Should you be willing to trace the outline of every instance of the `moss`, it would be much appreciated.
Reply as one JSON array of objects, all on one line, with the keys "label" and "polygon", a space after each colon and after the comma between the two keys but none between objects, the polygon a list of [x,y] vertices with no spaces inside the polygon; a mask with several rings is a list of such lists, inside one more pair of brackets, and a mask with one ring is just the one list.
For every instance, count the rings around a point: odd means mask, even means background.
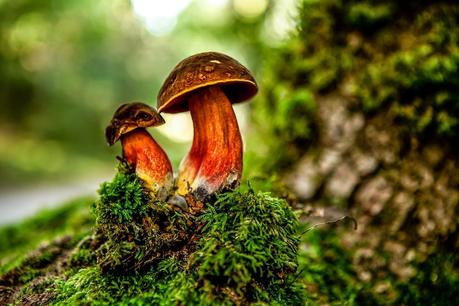
[{"label": "moss", "polygon": [[0,282],[4,285],[8,284],[12,291],[0,291],[0,301],[19,303],[27,301],[56,304],[144,304],[231,305],[235,304],[274,305],[302,305],[311,301],[305,288],[297,280],[298,222],[287,202],[267,193],[255,192],[250,186],[221,194],[206,204],[201,214],[193,215],[151,198],[135,175],[121,171],[110,183],[104,183],[100,189],[100,197],[93,206],[95,225],[92,235],[78,235],[44,245],[32,253],[16,268],[1,276]]},{"label": "moss", "polygon": [[93,209],[96,220],[95,237],[93,243],[97,261],[103,271],[113,271],[117,270],[124,271],[140,270],[154,262],[168,256],[185,256],[185,249],[193,246],[187,243],[193,233],[193,216],[186,214],[163,202],[151,198],[136,175],[129,172],[119,172],[111,182],[102,184],[100,191],[100,198],[96,201]]},{"label": "moss", "polygon": [[[36,299],[31,296],[44,297],[43,293],[48,289],[46,284],[52,285],[54,282],[50,279],[57,275],[62,273],[68,254],[75,246],[79,239],[78,234],[73,238],[67,235],[55,239],[49,242],[44,242],[36,249],[23,258],[18,259],[14,266],[0,276],[0,302],[3,304],[8,304],[13,296],[18,304],[24,304],[23,299],[30,301]],[[36,304],[41,304],[41,299],[37,297]]]},{"label": "moss", "polygon": [[54,239],[59,236],[68,235],[83,235],[90,232],[92,226],[94,221],[89,211],[89,206],[92,200],[88,197],[71,201],[55,209],[43,211],[26,221],[16,224],[6,226],[0,229],[0,273],[9,270],[20,262],[29,250],[36,248],[41,243],[45,241]]},{"label": "moss", "polygon": [[[459,67],[459,49],[456,44],[459,37],[457,18],[459,11],[458,7],[447,5],[430,6],[413,17],[413,24],[404,30],[401,39],[394,39],[398,46],[380,58],[369,63],[357,80],[367,85],[358,90],[356,94],[362,101],[363,106],[369,110],[374,110],[382,106],[388,105],[402,123],[408,125],[414,133],[421,137],[426,135],[442,136],[448,138],[457,135],[459,111],[457,104],[459,85],[458,71]],[[376,43],[381,45],[386,42],[381,38]]]},{"label": "moss", "polygon": [[69,268],[71,268],[70,272],[76,272],[76,270],[80,267],[95,265],[96,263],[97,258],[96,258],[94,253],[88,244],[86,247],[82,247],[80,244],[71,255],[69,261]]},{"label": "moss", "polygon": [[[299,288],[285,286],[292,283],[292,277],[297,267],[297,251],[298,239],[296,235],[297,221],[287,203],[266,193],[256,193],[251,190],[244,192],[237,191],[221,195],[215,204],[210,207],[199,219],[205,224],[202,232],[203,238],[199,242],[198,251],[192,255],[192,267],[197,271],[198,281],[204,285],[209,285],[228,288],[234,296],[244,301],[276,301],[280,303],[287,301],[293,297],[291,303],[300,303],[302,296],[291,295]],[[226,299],[225,292],[222,300]]]},{"label": "moss", "polygon": [[347,12],[346,21],[353,26],[361,29],[365,29],[369,30],[379,26],[385,22],[389,21],[393,14],[394,6],[392,3],[380,3],[363,2],[359,3],[356,3],[349,8]]},{"label": "moss", "polygon": [[322,98],[331,95],[339,96],[354,109],[362,110],[368,119],[377,112],[390,112],[391,116],[396,118],[400,129],[416,138],[438,137],[450,142],[457,138],[459,129],[459,46],[459,6],[449,1],[380,1],[364,0],[354,1],[330,0],[318,1],[302,0],[300,6],[297,24],[298,32],[266,59],[266,70],[263,75],[261,96],[254,103],[253,119],[258,129],[251,142],[249,149],[255,157],[250,157],[251,167],[250,174],[271,173],[287,168],[318,138],[319,131],[315,113]]},{"label": "moss", "polygon": [[[344,305],[379,305],[384,304],[381,298],[371,291],[371,284],[360,281],[352,263],[352,258],[351,253],[344,248],[334,230],[329,229],[327,230],[317,230],[311,231],[304,235],[300,246],[299,267],[298,279],[309,289],[310,293],[319,304]],[[309,226],[304,223],[303,228]]]},{"label": "moss", "polygon": [[[250,187],[245,187],[219,195],[215,201],[207,204],[203,213],[183,222],[186,214],[163,203],[149,200],[141,205],[148,205],[146,216],[133,210],[131,223],[142,223],[148,216],[151,226],[161,221],[170,223],[161,230],[171,227],[180,232],[188,227],[193,229],[188,241],[193,247],[181,252],[164,252],[160,257],[152,254],[130,257],[132,249],[122,254],[120,262],[129,258],[130,264],[121,269],[113,263],[109,270],[101,264],[98,252],[107,246],[107,255],[118,252],[115,246],[129,240],[129,235],[101,235],[106,225],[110,224],[135,237],[134,229],[152,233],[141,225],[128,227],[123,218],[113,218],[105,219],[98,214],[100,205],[111,204],[101,200],[109,198],[102,195],[93,208],[97,222],[93,234],[84,236],[64,237],[43,245],[28,255],[13,269],[1,276],[2,288],[11,288],[8,292],[0,290],[0,300],[18,303],[34,301],[38,304],[100,304],[213,305],[251,304],[256,305],[300,305],[311,304],[349,305],[422,304],[441,305],[445,301],[454,301],[458,285],[457,260],[439,253],[416,269],[421,272],[406,281],[389,278],[383,281],[387,288],[380,292],[370,283],[362,281],[352,262],[351,254],[341,244],[339,238],[333,230],[311,231],[300,238],[297,233],[304,231],[305,224],[299,225],[297,219],[285,200],[274,197],[268,193],[256,192]],[[111,201],[123,201],[112,192],[126,193],[126,188],[137,189],[139,183],[136,177],[121,173],[99,190],[103,193],[110,189]],[[134,248],[147,250],[151,244],[134,240]],[[167,240],[162,245],[165,250],[171,246]],[[167,237],[155,236],[157,241]],[[9,300],[12,296],[11,292],[15,292],[13,301]],[[116,259],[107,256],[108,261]],[[138,263],[143,263],[140,270]]]},{"label": "moss", "polygon": [[[321,305],[433,305],[457,305],[459,282],[459,263],[457,257],[446,250],[441,250],[427,258],[421,263],[412,266],[418,272],[408,279],[401,279],[389,274],[385,279],[379,278],[375,280],[363,280],[361,276],[367,272],[354,265],[352,251],[345,248],[340,240],[340,237],[334,229],[327,229],[311,231],[304,235],[300,243],[298,278],[308,290],[310,295],[314,301]],[[304,229],[308,224],[302,224]]]},{"label": "moss", "polygon": [[121,173],[117,174],[112,182],[103,183],[99,191],[100,198],[95,204],[96,224],[111,223],[126,224],[135,221],[139,221],[148,214],[149,206],[147,203],[149,202],[149,196],[144,190],[140,181],[134,173]]},{"label": "moss", "polygon": [[457,305],[459,302],[459,262],[457,256],[451,254],[446,252],[438,252],[420,265],[416,267],[418,272],[409,282],[401,282],[397,283],[397,288],[400,293],[396,304],[413,305]]}]

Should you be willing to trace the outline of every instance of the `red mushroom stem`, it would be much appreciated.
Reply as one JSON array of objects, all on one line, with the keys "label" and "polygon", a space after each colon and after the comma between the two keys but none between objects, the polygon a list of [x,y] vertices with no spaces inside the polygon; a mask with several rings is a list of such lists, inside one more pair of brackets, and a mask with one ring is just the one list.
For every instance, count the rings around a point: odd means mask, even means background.
[{"label": "red mushroom stem", "polygon": [[203,189],[209,194],[226,187],[233,187],[239,184],[242,172],[242,153],[243,149],[242,140],[235,114],[228,98],[219,86],[210,86],[197,91],[190,96],[188,101],[194,127],[194,135],[192,147],[180,166],[178,181],[178,194],[186,194],[190,189],[195,190]]},{"label": "red mushroom stem", "polygon": [[125,134],[121,135],[121,139],[124,157],[130,165],[134,167],[137,175],[141,179],[146,182],[146,186],[151,190],[157,193],[159,193],[158,196],[162,196],[162,191],[166,192],[173,187],[173,183],[172,166],[165,152],[147,131],[143,128],[138,128]]}]

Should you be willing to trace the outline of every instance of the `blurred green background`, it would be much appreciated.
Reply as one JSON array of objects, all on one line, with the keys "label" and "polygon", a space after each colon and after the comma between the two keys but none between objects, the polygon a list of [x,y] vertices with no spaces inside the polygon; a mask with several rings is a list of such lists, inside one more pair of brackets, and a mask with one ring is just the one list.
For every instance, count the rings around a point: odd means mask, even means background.
[{"label": "blurred green background", "polygon": [[[336,230],[312,231],[303,237],[299,259],[303,267],[299,271],[309,292],[326,298],[322,304],[377,305],[448,305],[459,296],[458,252],[459,166],[456,140],[459,133],[459,26],[459,7],[454,1],[310,0],[117,0],[88,1],[0,0],[0,127],[0,223],[11,222],[37,211],[43,204],[62,203],[67,198],[95,192],[99,184],[113,175],[120,147],[109,148],[105,143],[104,130],[118,104],[138,99],[156,106],[156,95],[164,79],[177,62],[194,53],[212,50],[230,54],[251,69],[260,85],[260,92],[253,102],[235,106],[245,141],[245,176],[257,189],[272,191],[286,199],[307,217],[310,207],[331,216],[349,212],[360,223],[356,232],[345,226]],[[28,221],[4,227],[0,235],[3,258],[16,260],[41,241],[69,231],[72,235],[90,232],[93,221],[88,208],[93,198],[86,198],[38,215]],[[151,131],[168,153],[176,168],[190,146],[192,131],[189,113],[165,116],[167,124]]]},{"label": "blurred green background", "polygon": [[[164,2],[141,0],[104,0],[100,1],[80,0],[17,0],[19,1],[0,1],[0,188],[3,195],[11,190],[37,184],[105,178],[114,173],[115,155],[120,153],[120,147],[108,148],[104,138],[104,129],[118,105],[124,102],[137,100],[156,105],[156,95],[165,77],[180,60],[194,53],[211,50],[227,53],[247,65],[259,78],[263,73],[263,58],[267,58],[270,48],[282,42],[295,27],[294,18],[297,3],[293,0],[274,1],[264,0],[243,1],[239,0],[171,0]],[[166,117],[166,125],[152,132],[169,154],[176,166],[188,149],[192,136],[191,122],[188,113]],[[244,134],[248,130],[247,119],[248,103],[236,109]]]}]

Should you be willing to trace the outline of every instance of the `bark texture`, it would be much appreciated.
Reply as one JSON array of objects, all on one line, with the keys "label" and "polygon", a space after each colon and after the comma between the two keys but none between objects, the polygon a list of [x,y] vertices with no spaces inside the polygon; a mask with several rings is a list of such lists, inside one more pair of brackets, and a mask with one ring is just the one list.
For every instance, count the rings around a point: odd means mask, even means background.
[{"label": "bark texture", "polygon": [[457,252],[459,248],[457,227],[459,203],[459,170],[457,160],[448,143],[421,143],[394,123],[394,119],[386,111],[367,119],[362,112],[350,110],[345,98],[337,96],[326,96],[318,99],[317,124],[320,126],[316,145],[304,154],[284,177],[285,182],[298,197],[302,203],[317,206],[341,206],[350,210],[350,214],[358,220],[358,231],[344,231],[342,238],[344,245],[356,251],[354,255],[354,263],[358,268],[360,280],[368,281],[389,272],[403,279],[407,279],[416,273],[414,265],[441,251]]},{"label": "bark texture", "polygon": [[[451,1],[303,1],[300,11],[299,31],[279,52],[279,56],[269,59],[269,68],[265,74],[263,97],[255,105],[255,119],[264,138],[255,144],[260,152],[271,151],[263,161],[261,168],[276,173],[282,172],[281,178],[303,205],[347,208],[360,224],[357,231],[344,230],[341,234],[342,242],[352,253],[358,277],[365,281],[384,280],[387,275],[405,281],[416,275],[418,266],[433,256],[441,254],[452,257],[453,270],[458,270],[457,255],[459,248],[458,228],[459,198],[459,164],[457,147],[459,115],[459,5]],[[383,283],[378,290],[384,291],[386,287]]]}]

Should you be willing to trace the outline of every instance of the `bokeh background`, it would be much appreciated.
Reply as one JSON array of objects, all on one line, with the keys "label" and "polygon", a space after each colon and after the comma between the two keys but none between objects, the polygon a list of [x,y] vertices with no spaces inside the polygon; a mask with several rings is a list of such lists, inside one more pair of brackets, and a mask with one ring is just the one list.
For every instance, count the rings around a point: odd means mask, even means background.
[{"label": "bokeh background", "polygon": [[[74,196],[95,192],[99,183],[113,176],[116,155],[120,153],[120,146],[109,148],[104,141],[104,130],[118,104],[137,100],[156,105],[156,95],[165,77],[180,60],[194,53],[213,50],[229,54],[250,68],[257,77],[262,76],[265,59],[269,57],[270,49],[282,43],[295,28],[295,17],[298,3],[293,0],[272,1],[266,0],[170,0],[166,1],[130,0],[75,1],[23,0],[0,2],[0,208],[0,223],[10,222],[33,213],[43,206],[50,206]],[[167,124],[151,132],[168,153],[175,167],[187,152],[192,138],[191,120],[188,113],[165,117]],[[247,134],[249,127],[247,114],[251,105],[241,104],[236,110],[243,133]]]},{"label": "bokeh background", "polygon": [[[28,0],[0,1],[0,224],[12,223],[0,228],[0,272],[6,271],[42,242],[55,239],[64,234],[82,237],[91,233],[94,222],[90,209],[100,183],[110,179],[114,174],[119,145],[110,149],[105,143],[104,130],[118,104],[136,99],[156,105],[156,95],[165,77],[178,61],[197,52],[213,50],[229,54],[251,69],[260,85],[259,94],[250,102],[235,106],[245,140],[244,177],[257,190],[266,191],[286,200],[295,210],[302,224],[297,281],[321,305],[454,305],[459,304],[459,112],[459,3],[451,0],[172,0],[165,1],[142,0]],[[189,148],[192,136],[189,114],[164,116],[168,124],[150,131],[167,151],[176,168]],[[44,211],[23,222],[14,222],[44,207],[65,203],[68,198],[76,199],[56,209]],[[356,231],[345,222],[331,222],[352,216],[359,223]],[[307,226],[322,224],[307,232]]]}]

